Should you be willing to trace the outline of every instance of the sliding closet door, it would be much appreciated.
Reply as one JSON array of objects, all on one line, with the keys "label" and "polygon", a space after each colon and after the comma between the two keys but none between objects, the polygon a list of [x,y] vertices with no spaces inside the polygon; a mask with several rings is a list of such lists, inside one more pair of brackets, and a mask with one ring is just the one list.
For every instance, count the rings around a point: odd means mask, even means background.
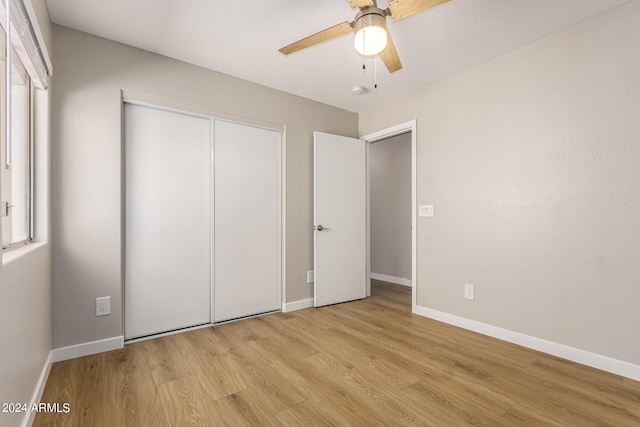
[{"label": "sliding closet door", "polygon": [[221,121],[215,121],[215,190],[214,299],[214,318],[217,322],[281,309],[280,290],[280,157],[281,132]]},{"label": "sliding closet door", "polygon": [[211,199],[211,120],[204,118],[125,103],[125,338],[129,339],[201,324],[210,323]]}]

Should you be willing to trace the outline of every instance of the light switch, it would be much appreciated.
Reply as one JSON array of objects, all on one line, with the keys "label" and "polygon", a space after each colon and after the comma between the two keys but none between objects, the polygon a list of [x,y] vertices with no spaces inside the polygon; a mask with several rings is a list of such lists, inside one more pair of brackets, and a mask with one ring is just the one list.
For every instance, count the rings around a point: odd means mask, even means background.
[{"label": "light switch", "polygon": [[433,205],[420,205],[419,208],[419,216],[422,217],[433,217]]}]

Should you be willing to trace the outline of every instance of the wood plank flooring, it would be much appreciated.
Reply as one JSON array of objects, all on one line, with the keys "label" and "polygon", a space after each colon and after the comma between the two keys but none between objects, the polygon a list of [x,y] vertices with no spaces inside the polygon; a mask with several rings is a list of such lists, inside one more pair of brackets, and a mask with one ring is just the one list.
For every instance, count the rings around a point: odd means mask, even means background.
[{"label": "wood plank flooring", "polygon": [[38,413],[33,426],[242,426],[249,425],[326,426],[380,426],[403,425],[448,426],[640,426],[640,383],[410,314],[411,289],[374,280],[371,298],[327,307],[265,316],[128,345],[124,349],[53,364],[42,402],[70,404],[70,413]]}]

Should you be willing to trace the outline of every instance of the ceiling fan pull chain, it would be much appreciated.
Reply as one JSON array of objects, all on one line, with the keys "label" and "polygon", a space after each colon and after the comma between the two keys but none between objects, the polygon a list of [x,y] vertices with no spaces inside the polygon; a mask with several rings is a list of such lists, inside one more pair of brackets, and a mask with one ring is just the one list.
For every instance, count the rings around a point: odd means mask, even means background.
[{"label": "ceiling fan pull chain", "polygon": [[377,81],[377,62],[375,56],[373,60],[374,62],[374,87],[376,90],[376,92],[378,88]]}]

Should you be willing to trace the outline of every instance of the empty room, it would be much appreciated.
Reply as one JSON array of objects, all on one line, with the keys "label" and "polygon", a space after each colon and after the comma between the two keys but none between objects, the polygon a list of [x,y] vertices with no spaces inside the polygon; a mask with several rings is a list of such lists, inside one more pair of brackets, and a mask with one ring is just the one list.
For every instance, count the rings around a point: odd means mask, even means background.
[{"label": "empty room", "polygon": [[640,0],[326,0],[322,1],[118,0],[8,0],[1,2],[0,131],[2,238],[0,281],[0,426],[239,426],[243,425],[640,426],[640,41]]}]

